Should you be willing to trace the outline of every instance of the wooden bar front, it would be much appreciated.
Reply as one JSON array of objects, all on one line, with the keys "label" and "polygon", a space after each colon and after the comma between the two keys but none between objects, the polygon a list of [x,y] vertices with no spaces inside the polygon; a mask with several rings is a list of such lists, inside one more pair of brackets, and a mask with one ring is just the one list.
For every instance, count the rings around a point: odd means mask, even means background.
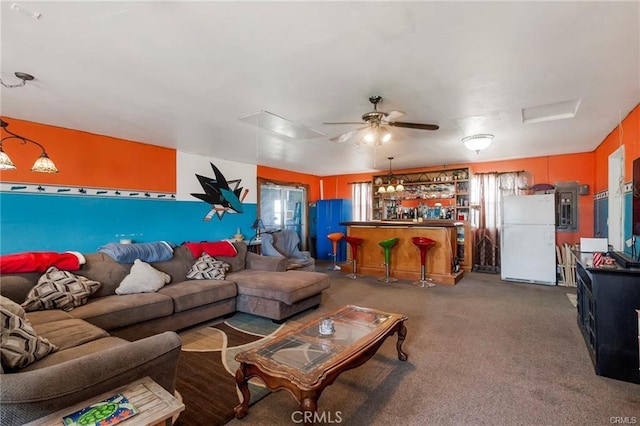
[{"label": "wooden bar front", "polygon": [[[430,221],[424,222],[398,222],[375,221],[371,222],[344,222],[340,224],[347,226],[347,235],[364,239],[363,245],[359,246],[357,264],[359,273],[366,275],[384,276],[385,272],[383,248],[377,243],[392,238],[399,238],[398,244],[391,250],[390,275],[396,278],[416,281],[420,279],[421,266],[419,249],[412,243],[411,238],[417,236],[430,238],[437,243],[427,251],[426,262],[426,271],[427,277],[432,278],[435,283],[453,285],[462,277],[463,271],[452,272],[457,240],[456,226],[451,222]],[[352,265],[349,263],[342,265],[342,272],[351,272]],[[348,249],[348,260],[351,261],[351,250]]]}]

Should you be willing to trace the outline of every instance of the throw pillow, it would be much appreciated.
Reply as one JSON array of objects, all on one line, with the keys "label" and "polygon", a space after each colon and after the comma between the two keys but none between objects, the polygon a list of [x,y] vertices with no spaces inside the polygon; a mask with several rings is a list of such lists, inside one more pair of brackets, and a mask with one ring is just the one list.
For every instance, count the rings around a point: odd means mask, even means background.
[{"label": "throw pillow", "polygon": [[90,295],[97,291],[101,284],[100,282],[91,280],[82,276],[77,276],[70,272],[60,270],[53,265],[41,276],[36,285],[29,293],[25,301],[22,306],[27,312],[31,311],[53,309],[61,309],[67,311],[71,310],[86,303]]},{"label": "throw pillow", "polygon": [[44,357],[50,353],[59,349],[45,338],[38,336],[29,322],[12,313],[8,309],[0,308],[0,322],[2,327],[0,335],[0,357],[3,369],[5,367],[16,369],[22,368]]},{"label": "throw pillow", "polygon": [[5,309],[14,314],[24,319],[26,314],[25,310],[17,303],[10,299],[6,297],[0,295],[0,308]]},{"label": "throw pillow", "polygon": [[206,279],[225,280],[226,272],[230,269],[230,264],[217,260],[204,252],[196,261],[187,275],[187,278],[192,279]]},{"label": "throw pillow", "polygon": [[169,275],[156,269],[149,264],[138,259],[136,259],[128,275],[122,281],[115,291],[118,295],[151,292],[155,292],[170,282],[171,278]]}]

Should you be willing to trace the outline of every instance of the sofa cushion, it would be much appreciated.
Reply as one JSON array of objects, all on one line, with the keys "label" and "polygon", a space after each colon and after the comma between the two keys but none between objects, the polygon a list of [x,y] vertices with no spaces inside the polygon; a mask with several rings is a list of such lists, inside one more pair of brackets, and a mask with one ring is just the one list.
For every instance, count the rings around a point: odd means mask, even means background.
[{"label": "sofa cushion", "polygon": [[159,292],[172,298],[175,312],[180,312],[226,299],[235,297],[237,294],[236,284],[232,281],[218,280],[197,280],[193,281],[186,281],[169,285],[162,288]]},{"label": "sofa cushion", "polygon": [[246,243],[242,242],[236,242],[232,243],[235,248],[237,252],[237,256],[219,256],[214,257],[218,260],[229,264],[230,266],[229,272],[237,272],[241,271],[245,269],[245,263],[247,255],[248,248]]},{"label": "sofa cushion", "polygon": [[85,305],[75,309],[72,315],[77,318],[83,319],[105,330],[109,330],[173,314],[173,301],[169,296],[158,293],[139,293],[141,294],[117,295],[107,296],[96,299],[92,299]]},{"label": "sofa cushion", "polygon": [[179,246],[174,249],[174,255],[172,259],[168,261],[151,263],[152,266],[157,269],[170,275],[173,282],[180,282],[185,280],[187,273],[194,262],[194,258],[186,247],[183,246]]},{"label": "sofa cushion", "polygon": [[149,264],[138,259],[136,259],[129,273],[115,290],[116,294],[120,295],[125,294],[132,294],[150,292],[155,292],[170,282],[171,278],[169,275],[156,269]]},{"label": "sofa cushion", "polygon": [[31,371],[59,364],[66,361],[74,360],[83,356],[104,351],[111,348],[131,344],[128,341],[120,338],[110,336],[90,341],[90,342],[53,353],[42,359],[33,363],[20,371]]},{"label": "sofa cushion", "polygon": [[12,313],[6,309],[0,308],[0,323],[1,327],[0,340],[0,357],[3,369],[7,368],[12,369],[18,369],[23,368],[57,350],[56,346],[43,337],[39,336],[29,322]]},{"label": "sofa cushion", "polygon": [[228,263],[217,260],[206,253],[203,253],[194,263],[186,277],[190,279],[205,279],[224,280],[226,273],[231,267]]},{"label": "sofa cushion", "polygon": [[265,273],[260,271],[247,270],[236,273],[229,274],[227,278],[236,282],[238,289],[238,294],[242,294],[280,301],[290,305],[304,299],[319,293],[330,287],[330,283],[329,276],[323,273],[294,271]]},{"label": "sofa cushion", "polygon": [[81,345],[88,342],[110,336],[107,332],[85,321],[78,319],[67,319],[63,320],[40,324],[33,326],[34,330],[40,335],[62,350]]},{"label": "sofa cushion", "polygon": [[27,312],[26,315],[27,320],[34,326],[39,324],[69,319],[73,319],[74,317],[66,311],[58,310],[45,310],[41,311],[37,311]]},{"label": "sofa cushion", "polygon": [[8,298],[0,295],[0,307],[9,311],[15,315],[19,316],[19,317],[24,319],[26,314],[25,310],[19,304]]},{"label": "sofa cushion", "polygon": [[48,309],[61,309],[67,311],[71,310],[86,303],[88,297],[100,287],[100,282],[90,280],[81,276],[77,276],[70,272],[66,271],[62,271],[53,266],[46,271],[38,281],[37,285],[29,292],[25,301],[22,305],[26,311],[30,311]]},{"label": "sofa cushion", "polygon": [[115,290],[129,272],[131,267],[131,264],[120,264],[104,253],[86,253],[85,256],[87,261],[76,274],[81,275],[92,280],[99,281],[102,285],[89,299],[97,298],[115,294]]}]

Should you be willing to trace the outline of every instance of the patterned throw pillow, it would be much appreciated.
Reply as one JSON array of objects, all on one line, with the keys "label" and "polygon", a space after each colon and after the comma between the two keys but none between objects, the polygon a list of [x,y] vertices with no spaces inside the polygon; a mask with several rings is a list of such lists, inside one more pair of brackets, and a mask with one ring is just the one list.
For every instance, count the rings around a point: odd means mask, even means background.
[{"label": "patterned throw pillow", "polygon": [[81,276],[77,276],[68,271],[61,271],[52,265],[40,278],[36,286],[31,290],[22,306],[27,312],[31,311],[53,309],[60,309],[69,311],[76,307],[83,305],[87,302],[89,296],[100,288],[101,283],[97,281],[93,281]]},{"label": "patterned throw pillow", "polygon": [[230,264],[217,260],[204,252],[196,261],[187,275],[187,278],[192,279],[207,279],[224,280],[226,273],[230,268]]},{"label": "patterned throw pillow", "polygon": [[8,298],[0,295],[0,308],[5,309],[18,316],[24,319],[26,315],[25,311],[19,304]]},{"label": "patterned throw pillow", "polygon": [[20,317],[3,308],[0,308],[0,322],[1,326],[0,343],[0,356],[3,368],[5,367],[15,369],[22,368],[44,357],[50,353],[56,351],[58,348],[43,337],[38,336],[28,320],[20,318]]}]

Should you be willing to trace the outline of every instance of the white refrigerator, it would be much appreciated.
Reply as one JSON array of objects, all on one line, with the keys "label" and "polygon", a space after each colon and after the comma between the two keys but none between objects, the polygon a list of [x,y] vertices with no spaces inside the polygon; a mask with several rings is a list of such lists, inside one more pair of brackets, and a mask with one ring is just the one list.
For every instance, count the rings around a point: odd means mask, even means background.
[{"label": "white refrigerator", "polygon": [[541,195],[507,196],[503,198],[501,241],[501,276],[502,280],[525,282],[552,285],[556,285],[555,215],[555,194],[543,194]]}]

